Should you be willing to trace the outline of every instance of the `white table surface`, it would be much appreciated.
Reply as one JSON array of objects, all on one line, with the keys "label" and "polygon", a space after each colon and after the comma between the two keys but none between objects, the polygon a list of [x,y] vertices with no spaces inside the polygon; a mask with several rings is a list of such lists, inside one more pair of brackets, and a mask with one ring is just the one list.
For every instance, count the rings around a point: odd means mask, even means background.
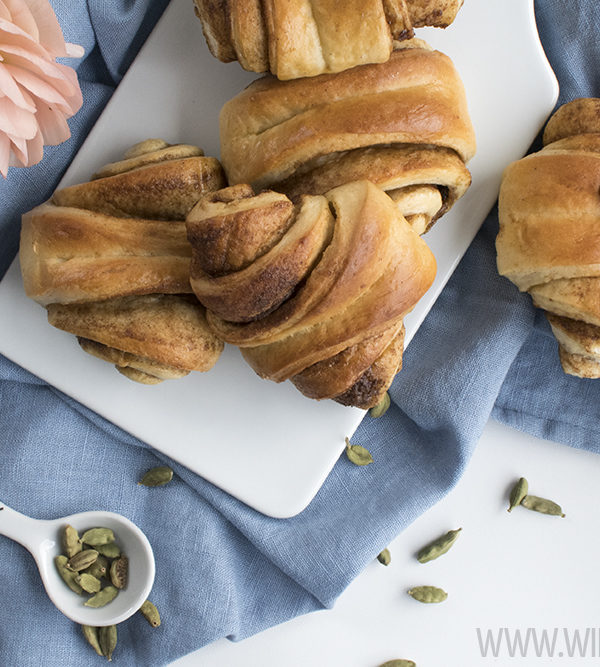
[{"label": "white table surface", "polygon": [[[392,563],[386,568],[374,560],[342,594],[333,609],[305,615],[237,643],[220,640],[171,664],[175,667],[375,667],[392,658],[413,659],[419,667],[476,667],[489,665],[528,666],[600,664],[600,579],[598,575],[600,546],[600,456],[547,441],[538,440],[490,420],[463,477],[449,495],[398,536],[391,544]],[[477,627],[484,637],[489,629],[496,639],[501,628],[520,629],[524,641],[528,627],[534,629],[538,642],[544,629],[551,641],[557,628],[554,661],[544,652],[537,658],[532,633],[526,657],[510,656],[503,636],[499,657],[481,657]],[[532,494],[551,498],[562,504],[566,519],[537,514],[519,507],[507,514],[507,496],[512,483],[520,476],[528,478]],[[420,565],[413,555],[426,541],[461,525],[464,531],[451,551],[436,561]],[[450,594],[446,602],[438,605],[419,604],[405,594],[409,587],[422,584],[439,585]],[[585,652],[568,655],[575,631],[589,638]]]}]

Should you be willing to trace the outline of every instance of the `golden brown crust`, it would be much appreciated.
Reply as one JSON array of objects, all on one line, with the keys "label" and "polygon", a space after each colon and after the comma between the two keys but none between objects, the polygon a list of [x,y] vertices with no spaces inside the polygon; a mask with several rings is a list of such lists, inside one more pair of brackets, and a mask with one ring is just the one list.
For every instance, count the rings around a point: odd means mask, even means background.
[{"label": "golden brown crust", "polygon": [[47,309],[49,322],[55,327],[115,349],[185,371],[205,371],[212,367],[220,355],[223,345],[209,329],[203,309],[193,297],[170,295],[144,295],[83,304],[50,304]]},{"label": "golden brown crust", "polygon": [[464,0],[346,0],[342,3],[337,0],[195,0],[196,12],[203,24],[203,30],[211,53],[225,63],[237,59],[244,68],[256,72],[269,71],[280,79],[285,80],[338,72],[363,64],[384,62],[388,59],[396,41],[413,37],[413,27],[429,26],[446,27],[453,21]]},{"label": "golden brown crust", "polygon": [[191,248],[187,240],[184,218],[203,193],[224,185],[224,176],[218,161],[205,157],[197,146],[171,145],[160,139],[149,139],[134,146],[126,152],[123,160],[104,167],[92,181],[55,192],[52,200],[25,214],[22,221],[20,260],[26,294],[48,308],[49,322],[80,337],[80,344],[87,352],[115,364],[118,370],[131,379],[148,384],[184,375],[191,370],[208,370],[217,360],[223,345],[208,329],[204,309],[195,298],[183,295],[192,291],[189,282]]},{"label": "golden brown crust", "polygon": [[600,98],[578,98],[560,107],[549,120],[544,130],[543,139],[544,146],[567,137],[592,133],[600,134]]},{"label": "golden brown crust", "polygon": [[598,360],[593,360],[600,350],[600,220],[600,99],[578,100],[559,109],[549,122],[545,134],[545,141],[551,141],[540,151],[510,165],[505,171],[499,197],[500,230],[496,242],[499,272],[514,282],[521,290],[531,293],[535,305],[544,309],[560,344],[560,358],[565,372],[584,377],[598,377]]},{"label": "golden brown crust", "polygon": [[365,409],[373,407],[381,401],[396,375],[401,370],[404,338],[404,328],[401,333],[392,339],[389,345],[372,364],[347,391],[335,397],[335,401],[347,406],[351,405]]},{"label": "golden brown crust", "polygon": [[419,233],[423,233],[463,195],[471,181],[465,163],[475,152],[475,140],[462,84],[450,60],[419,40],[410,40],[385,64],[360,66],[345,72],[292,81],[279,81],[269,76],[255,82],[224,106],[220,116],[222,159],[231,183],[252,183],[256,189],[271,187],[296,201],[302,194],[322,194],[342,184],[367,178],[381,187],[397,202],[399,210]]},{"label": "golden brown crust", "polygon": [[139,382],[147,384],[156,384],[168,379],[177,379],[189,374],[189,371],[180,369],[166,364],[162,364],[152,359],[122,351],[92,340],[78,336],[77,339],[80,346],[86,353],[113,364],[123,374]]},{"label": "golden brown crust", "polygon": [[312,168],[308,165],[277,185],[277,189],[295,200],[302,194],[322,194],[342,184],[366,178],[388,193],[396,203],[400,212],[419,233],[423,233],[465,193],[471,182],[471,176],[462,159],[451,149],[437,146],[409,144],[405,146],[362,148],[331,155]]},{"label": "golden brown crust", "polygon": [[[208,306],[208,321],[218,337],[241,347],[245,358],[259,375],[277,381],[293,378],[300,390],[315,398],[337,397],[345,393],[388,348],[398,350],[390,345],[402,327],[402,320],[430,285],[435,274],[435,262],[429,249],[400,215],[389,198],[371,183],[362,181],[340,186],[323,196],[305,196],[297,205],[294,221],[268,251],[242,270],[214,277],[204,272],[197,274],[193,270],[201,261],[192,263],[192,285],[200,301]],[[380,395],[380,388],[375,391],[375,377],[386,378],[386,390],[393,375],[390,370],[399,366],[398,353],[391,363],[391,351],[372,377],[370,394],[364,376],[361,403]],[[271,258],[275,268],[282,249],[286,254],[286,265],[301,267],[290,280],[282,280],[278,267],[269,272]],[[260,207],[255,216],[248,216],[248,201],[241,199],[240,215],[244,217],[249,237],[253,236],[252,225],[260,226]],[[239,312],[217,315],[224,302],[234,312],[236,294],[241,306]],[[234,201],[223,212],[236,227]],[[194,255],[205,253],[205,245],[194,246]],[[199,213],[191,223],[194,227],[202,222]],[[303,263],[308,252],[311,262]]]},{"label": "golden brown crust", "polygon": [[186,239],[184,222],[168,222],[108,216],[80,209],[61,207],[46,203],[25,214],[22,220],[20,259],[26,295],[43,305],[54,302],[65,303],[92,301],[133,294],[158,293],[183,293],[192,291],[189,285],[189,269],[191,250]]}]

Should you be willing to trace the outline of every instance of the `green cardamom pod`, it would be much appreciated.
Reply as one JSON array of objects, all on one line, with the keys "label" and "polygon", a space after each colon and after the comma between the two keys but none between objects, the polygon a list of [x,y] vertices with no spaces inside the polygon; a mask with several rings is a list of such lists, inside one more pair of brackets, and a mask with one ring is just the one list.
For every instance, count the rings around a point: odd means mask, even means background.
[{"label": "green cardamom pod", "polygon": [[439,603],[445,601],[448,596],[446,592],[440,588],[432,586],[419,586],[413,588],[408,591],[408,594],[416,600],[423,603]]},{"label": "green cardamom pod", "polygon": [[142,605],[139,610],[144,617],[149,622],[151,626],[155,628],[161,625],[161,621],[160,616],[158,610],[154,604],[147,599]]},{"label": "green cardamom pod", "polygon": [[84,570],[94,563],[97,559],[99,554],[96,550],[91,549],[79,552],[69,559],[66,565],[67,569],[78,572],[79,571]]},{"label": "green cardamom pod", "polygon": [[63,555],[59,555],[54,558],[55,565],[59,574],[63,580],[71,590],[78,594],[82,594],[83,590],[79,584],[75,580],[77,573],[67,569],[66,565],[68,561],[67,557]]},{"label": "green cardamom pod", "polygon": [[528,481],[523,477],[521,477],[514,486],[510,493],[509,504],[508,512],[511,512],[513,508],[514,508],[521,504],[522,500],[524,499],[528,492]]},{"label": "green cardamom pod", "polygon": [[390,406],[391,402],[390,397],[388,392],[386,392],[381,400],[376,405],[369,409],[369,415],[373,418],[378,418],[382,416],[386,413]]},{"label": "green cardamom pod", "polygon": [[99,554],[106,557],[112,559],[117,558],[121,555],[121,551],[116,543],[113,542],[108,544],[103,545],[99,545],[95,547]]},{"label": "green cardamom pod", "polygon": [[560,505],[550,500],[530,495],[526,495],[521,502],[522,506],[530,510],[550,515],[559,516],[564,518],[565,516]]},{"label": "green cardamom pod", "polygon": [[151,487],[163,486],[172,480],[173,474],[173,470],[167,466],[159,466],[151,469],[146,472],[138,484]]},{"label": "green cardamom pod", "polygon": [[115,541],[115,536],[112,530],[107,528],[93,528],[84,533],[81,538],[81,542],[94,547],[108,544]]},{"label": "green cardamom pod", "polygon": [[382,550],[382,552],[377,556],[377,560],[382,564],[386,566],[390,564],[391,560],[391,554],[388,548],[386,548]]},{"label": "green cardamom pod", "polygon": [[89,607],[96,608],[104,606],[110,602],[116,597],[118,593],[118,589],[111,585],[108,585],[86,601],[84,604]]},{"label": "green cardamom pod", "polygon": [[364,466],[373,462],[373,459],[369,451],[365,448],[359,445],[352,445],[347,437],[345,438],[346,446],[345,450],[347,458],[354,464],[360,466]]},{"label": "green cardamom pod", "polygon": [[99,555],[95,562],[90,566],[83,571],[99,579],[105,577],[108,569],[109,568],[108,561],[103,555]]},{"label": "green cardamom pod", "polygon": [[414,661],[401,659],[394,659],[396,660],[391,660],[384,663],[378,667],[416,667],[416,663]]},{"label": "green cardamom pod", "polygon": [[459,535],[462,528],[450,531],[423,547],[417,554],[417,558],[420,563],[425,563],[435,559],[444,554],[453,546]]},{"label": "green cardamom pod", "polygon": [[75,581],[80,585],[82,589],[88,593],[97,593],[102,588],[101,583],[99,579],[91,575],[92,574],[83,573],[75,577]]},{"label": "green cardamom pod", "polygon": [[66,556],[70,558],[78,553],[82,550],[82,547],[77,530],[70,525],[66,525],[63,531],[62,540],[63,551]]},{"label": "green cardamom pod", "polygon": [[100,646],[98,636],[98,628],[91,626],[85,625],[81,625],[82,631],[85,638],[90,645],[96,652],[99,656],[103,657],[104,655]]},{"label": "green cardamom pod", "polygon": [[107,626],[98,628],[98,638],[100,647],[103,655],[110,661],[112,660],[112,656],[117,644],[117,629],[116,625]]},{"label": "green cardamom pod", "polygon": [[117,589],[121,589],[126,585],[128,577],[128,558],[123,555],[113,561],[110,568],[110,579],[112,583]]}]

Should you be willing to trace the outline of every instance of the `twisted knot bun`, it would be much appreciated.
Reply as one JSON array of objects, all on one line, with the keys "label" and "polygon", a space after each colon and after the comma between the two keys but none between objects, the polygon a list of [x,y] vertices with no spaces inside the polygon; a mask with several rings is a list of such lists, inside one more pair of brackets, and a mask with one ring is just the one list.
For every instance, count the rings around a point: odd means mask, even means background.
[{"label": "twisted knot bun", "polygon": [[425,244],[400,215],[388,196],[367,180],[339,187],[322,196],[305,196],[295,205],[285,196],[268,190],[256,196],[248,185],[238,185],[203,197],[187,218],[188,237],[192,246],[191,285],[197,297],[207,308],[208,323],[219,338],[241,347],[244,358],[260,376],[279,382],[289,379],[310,398],[332,398],[344,404],[367,408],[379,402],[402,363],[403,319],[429,287],[435,275],[435,259]]},{"label": "twisted knot bun", "polygon": [[272,188],[296,200],[301,194],[323,194],[346,182],[369,179],[387,192],[419,233],[423,232],[464,194],[472,180],[465,164],[475,153],[475,137],[469,114],[463,85],[450,59],[419,40],[410,40],[384,64],[364,65],[341,73],[283,82],[267,76],[253,83],[223,106],[220,117],[222,162],[231,184],[250,183],[255,189]]},{"label": "twisted knot bun", "polygon": [[136,145],[126,153],[124,160],[106,166],[89,182],[58,190],[49,201],[25,214],[22,220],[20,260],[26,294],[47,308],[50,324],[75,334],[84,350],[116,365],[119,371],[137,381],[150,384],[185,375],[191,370],[208,370],[218,359],[223,345],[208,328],[203,308],[190,296],[189,273],[191,250],[186,238],[184,218],[203,193],[224,186],[224,175],[218,161],[204,156],[198,147],[183,145],[172,146],[161,140],[149,140]]},{"label": "twisted knot bun", "polygon": [[320,0],[194,0],[196,13],[201,20],[206,41],[213,56],[224,62],[239,61],[244,69],[256,72],[270,72],[281,80],[313,76],[324,73],[334,73],[363,64],[384,62],[390,57],[394,41],[413,37],[413,28],[425,26],[448,27],[454,20],[463,0]]},{"label": "twisted knot bun", "polygon": [[519,289],[532,295],[534,305],[544,309],[560,345],[559,352],[564,372],[582,377],[596,378],[600,375],[600,98],[577,99],[560,108],[549,121],[544,134],[544,149],[510,165],[504,173],[499,202],[500,231],[496,242],[499,272],[516,284]]}]

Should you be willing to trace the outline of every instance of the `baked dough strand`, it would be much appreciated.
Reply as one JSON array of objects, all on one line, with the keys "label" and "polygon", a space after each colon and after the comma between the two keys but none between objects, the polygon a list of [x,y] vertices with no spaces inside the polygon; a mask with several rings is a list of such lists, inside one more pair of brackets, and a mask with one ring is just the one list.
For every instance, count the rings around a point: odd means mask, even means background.
[{"label": "baked dough strand", "polygon": [[[208,308],[208,322],[218,337],[240,347],[246,360],[260,376],[279,382],[289,379],[310,398],[333,398],[343,403],[368,408],[377,403],[390,385],[402,361],[403,319],[433,282],[436,261],[425,244],[400,215],[390,198],[367,180],[336,187],[324,196],[304,196],[294,206],[286,196],[266,191],[254,197],[248,185],[238,185],[203,197],[187,218],[188,237],[193,248],[190,283],[198,299]],[[257,252],[252,259],[245,254],[245,238]],[[262,222],[265,217],[270,221],[265,232]],[[279,231],[273,223],[276,218],[280,224]],[[239,242],[231,245],[232,236]]]}]

